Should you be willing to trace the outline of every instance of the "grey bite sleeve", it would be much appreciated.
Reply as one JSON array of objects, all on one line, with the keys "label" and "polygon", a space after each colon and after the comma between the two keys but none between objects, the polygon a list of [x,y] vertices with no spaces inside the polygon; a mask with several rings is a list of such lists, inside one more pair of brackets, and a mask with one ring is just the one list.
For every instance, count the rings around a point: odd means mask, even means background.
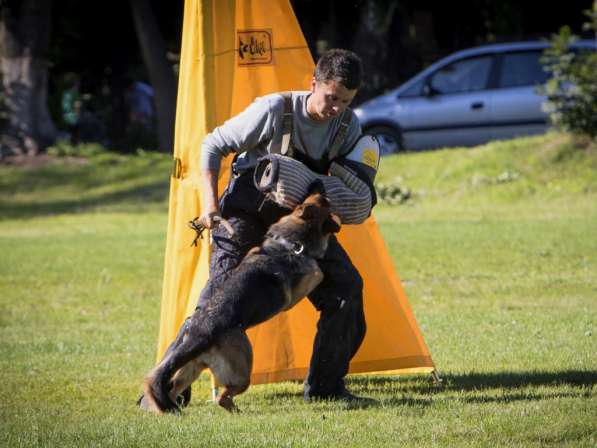
[{"label": "grey bite sleeve", "polygon": [[332,162],[330,169],[330,176],[326,176],[323,182],[326,189],[326,193],[333,207],[341,218],[343,224],[360,224],[370,215],[372,207],[372,198],[368,185],[344,167],[336,162]]},{"label": "grey bite sleeve", "polygon": [[[372,197],[368,186],[349,170],[337,163],[332,161],[329,175],[320,175],[313,172],[302,163],[294,159],[277,154],[271,154],[259,160],[264,169],[256,169],[256,184],[265,186],[262,190],[275,202],[284,207],[291,209],[303,201],[310,185],[317,179],[324,184],[326,195],[332,206],[333,211],[340,216],[343,224],[358,224],[363,222],[370,214],[372,206]],[[275,173],[265,169],[270,163]],[[259,175],[272,177],[266,180]]]},{"label": "grey bite sleeve", "polygon": [[272,109],[272,97],[259,97],[242,112],[228,120],[222,125],[217,127],[203,139],[200,161],[200,168],[219,171],[222,158],[227,156],[232,151],[240,153],[250,150],[269,140],[273,133],[274,113]]}]

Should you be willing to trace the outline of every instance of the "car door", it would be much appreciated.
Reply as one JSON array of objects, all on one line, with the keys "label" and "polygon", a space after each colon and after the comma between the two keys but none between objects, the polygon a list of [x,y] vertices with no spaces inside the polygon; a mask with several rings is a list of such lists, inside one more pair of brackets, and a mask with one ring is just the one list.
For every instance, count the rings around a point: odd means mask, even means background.
[{"label": "car door", "polygon": [[508,52],[501,55],[497,61],[497,71],[496,88],[491,91],[491,131],[492,139],[505,139],[523,135],[539,134],[545,132],[548,122],[547,114],[542,111],[542,104],[545,98],[537,92],[538,86],[545,83],[549,76],[540,62],[541,50]]},{"label": "car door", "polygon": [[490,103],[487,89],[494,58],[492,54],[484,54],[450,62],[430,74],[421,95],[417,97],[410,97],[401,103],[408,108],[407,120],[401,125],[407,147],[412,149],[448,146],[468,146],[482,143],[490,140]]}]

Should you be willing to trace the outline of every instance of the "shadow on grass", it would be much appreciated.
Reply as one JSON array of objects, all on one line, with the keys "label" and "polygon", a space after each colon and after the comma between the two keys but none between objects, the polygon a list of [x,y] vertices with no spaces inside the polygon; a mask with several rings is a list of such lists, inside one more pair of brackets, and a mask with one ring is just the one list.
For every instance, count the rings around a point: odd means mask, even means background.
[{"label": "shadow on grass", "polygon": [[537,371],[523,372],[476,373],[463,374],[461,375],[450,375],[446,377],[447,383],[447,387],[453,390],[469,390],[502,388],[515,389],[530,386],[559,386],[563,385],[579,387],[593,387],[597,382],[597,371],[564,370],[566,371],[544,372]]},{"label": "shadow on grass", "polygon": [[[355,377],[350,379],[350,388],[358,394],[363,395],[395,393],[394,397],[382,400],[377,406],[388,407],[425,407],[433,404],[433,396],[442,394],[442,399],[454,398],[466,403],[475,404],[505,403],[587,397],[593,396],[593,388],[597,382],[597,371],[564,370],[566,371],[544,372],[538,371],[516,372],[474,373],[445,375],[441,386],[434,385],[431,381],[423,377],[398,378],[394,377]],[[567,386],[578,390],[535,390],[531,388],[550,386],[554,388]],[[428,398],[407,396],[416,393],[431,396]]]},{"label": "shadow on grass", "polygon": [[135,208],[135,202],[142,206],[152,203],[165,203],[169,190],[170,179],[166,178],[165,180],[108,193],[92,197],[85,197],[62,200],[39,202],[8,203],[0,201],[0,219],[29,219],[44,216],[67,213],[78,213],[87,211],[96,207],[107,207],[125,203],[131,204],[131,208]]},{"label": "shadow on grass", "polygon": [[508,393],[498,396],[485,396],[463,397],[460,400],[466,403],[482,404],[497,403],[512,403],[522,401],[532,401],[556,399],[569,398],[578,398],[580,394],[576,393],[561,393],[547,394],[525,393],[520,393],[516,392],[514,393]]},{"label": "shadow on grass", "polygon": [[[346,409],[364,409],[381,407],[383,405],[379,400],[368,397],[364,395],[359,395],[359,399],[348,401],[324,399],[317,399],[310,403],[314,406],[330,404],[340,404]],[[303,396],[302,392],[283,392],[267,393],[267,402],[270,404],[274,404],[281,400],[292,400],[303,401]],[[395,405],[419,405],[428,400],[407,398],[397,398],[395,399],[400,402]],[[383,403],[387,404],[387,400],[383,402]]]},{"label": "shadow on grass", "polygon": [[[51,163],[43,164],[39,166],[0,166],[0,219],[22,218],[26,219],[55,214],[84,212],[97,207],[104,208],[130,206],[133,210],[146,208],[146,205],[165,204],[169,191],[170,179],[169,164],[167,160],[137,157],[124,157],[105,153],[103,158],[93,158],[81,163],[74,163],[67,160],[49,159]],[[24,195],[17,200],[14,195]]]},{"label": "shadow on grass", "polygon": [[[549,400],[567,398],[591,397],[593,393],[592,388],[597,382],[597,371],[567,371],[554,372],[512,372],[476,373],[445,375],[441,386],[434,385],[429,378],[422,376],[399,377],[395,376],[353,376],[348,379],[348,389],[365,400],[351,402],[317,401],[312,405],[339,404],[346,410],[374,408],[401,407],[421,408],[432,406],[435,400],[457,400],[464,403],[475,404],[508,403],[527,401]],[[301,383],[297,381],[297,391],[290,391],[267,393],[265,397],[266,401],[271,404],[281,400],[303,400]],[[533,390],[527,387],[551,386],[555,387],[571,386],[579,389],[577,391]],[[386,397],[381,399],[369,399],[373,396]],[[412,396],[418,393],[425,396]]]},{"label": "shadow on grass", "polygon": [[450,374],[442,376],[443,380],[443,386],[437,386],[422,377],[413,377],[401,378],[380,376],[360,377],[354,377],[350,379],[351,384],[361,389],[376,392],[382,392],[389,387],[395,387],[401,391],[410,391],[423,393],[437,391],[478,391],[496,389],[519,389],[531,386],[571,386],[591,389],[597,382],[597,371],[564,370],[566,371],[543,372],[539,371],[480,373],[475,372],[463,374]]}]

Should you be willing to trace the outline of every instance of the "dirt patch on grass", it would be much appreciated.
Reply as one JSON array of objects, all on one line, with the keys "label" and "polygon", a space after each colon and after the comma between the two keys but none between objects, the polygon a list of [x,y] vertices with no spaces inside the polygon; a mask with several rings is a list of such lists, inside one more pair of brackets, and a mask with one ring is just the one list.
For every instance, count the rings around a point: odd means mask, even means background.
[{"label": "dirt patch on grass", "polygon": [[586,151],[588,153],[597,153],[597,141],[593,140],[587,136],[571,136],[573,146],[580,150]]},{"label": "dirt patch on grass", "polygon": [[561,147],[563,145],[570,142],[570,136],[566,134],[556,134],[555,138],[549,139],[547,143],[540,149],[539,156],[543,158],[552,158],[553,154],[558,151]]},{"label": "dirt patch on grass", "polygon": [[563,133],[559,133],[545,140],[545,144],[541,145],[537,152],[538,157],[542,162],[550,164],[558,164],[570,159],[578,157],[585,157],[588,161],[597,159],[597,142],[586,136],[575,135]]}]

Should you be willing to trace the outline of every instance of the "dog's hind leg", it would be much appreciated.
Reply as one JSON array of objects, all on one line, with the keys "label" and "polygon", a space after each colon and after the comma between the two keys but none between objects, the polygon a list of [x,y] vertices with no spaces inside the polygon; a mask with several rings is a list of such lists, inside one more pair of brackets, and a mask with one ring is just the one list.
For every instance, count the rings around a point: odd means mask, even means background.
[{"label": "dog's hind leg", "polygon": [[[168,356],[153,368],[145,378],[144,383],[144,392],[139,402],[139,404],[142,409],[160,414],[167,411],[178,412],[179,409],[175,402],[170,399],[169,394],[170,389],[169,384],[171,375],[166,374],[164,365],[168,358]],[[164,379],[168,384],[166,393],[164,395]]]},{"label": "dog's hind leg", "polygon": [[236,329],[228,332],[219,338],[210,349],[203,354],[202,357],[220,384],[223,385],[223,390],[216,399],[216,402],[225,409],[231,412],[238,410],[234,404],[233,397],[242,393],[249,387],[253,356],[250,342],[245,332],[241,329]]},{"label": "dog's hind leg", "polygon": [[[169,399],[174,403],[186,406],[190,400],[190,386],[200,373],[206,366],[200,363],[196,360],[192,360],[177,370],[169,385]],[[159,369],[168,356],[168,354],[162,362],[155,367],[145,378],[143,395],[138,399],[137,404],[143,410],[160,414],[165,410],[165,407],[156,396],[154,389],[159,377]]]},{"label": "dog's hind leg", "polygon": [[[184,336],[188,330],[188,326],[191,318],[189,316],[183,323],[180,328],[178,333],[175,339],[168,347],[162,359],[166,358],[172,351],[182,343]],[[149,400],[142,394],[137,401],[137,405],[144,410],[151,411],[153,410]],[[189,388],[183,390],[178,393],[183,397],[182,402],[183,407],[187,406],[190,401],[191,393],[190,385]]]},{"label": "dog's hind leg", "polygon": [[176,402],[170,398],[170,392],[172,388],[172,378],[176,371],[197,357],[211,346],[215,337],[213,328],[209,326],[202,326],[198,325],[194,327],[192,320],[187,332],[183,337],[182,342],[169,353],[148,375],[145,379],[144,386],[144,392],[148,400],[158,409],[157,413],[166,412],[171,412],[178,413],[180,410]]},{"label": "dog's hind leg", "polygon": [[239,411],[233,400],[233,397],[242,393],[249,387],[249,383],[244,384],[246,385],[240,386],[225,386],[221,393],[219,395],[216,400],[217,404],[225,409],[230,412],[239,412]]},{"label": "dog's hind leg", "polygon": [[178,370],[172,379],[172,386],[170,392],[170,399],[178,403],[182,395],[183,402],[182,405],[185,406],[191,398],[189,396],[187,401],[184,394],[188,392],[192,383],[196,380],[203,370],[207,367],[205,363],[198,358],[192,360]]}]

